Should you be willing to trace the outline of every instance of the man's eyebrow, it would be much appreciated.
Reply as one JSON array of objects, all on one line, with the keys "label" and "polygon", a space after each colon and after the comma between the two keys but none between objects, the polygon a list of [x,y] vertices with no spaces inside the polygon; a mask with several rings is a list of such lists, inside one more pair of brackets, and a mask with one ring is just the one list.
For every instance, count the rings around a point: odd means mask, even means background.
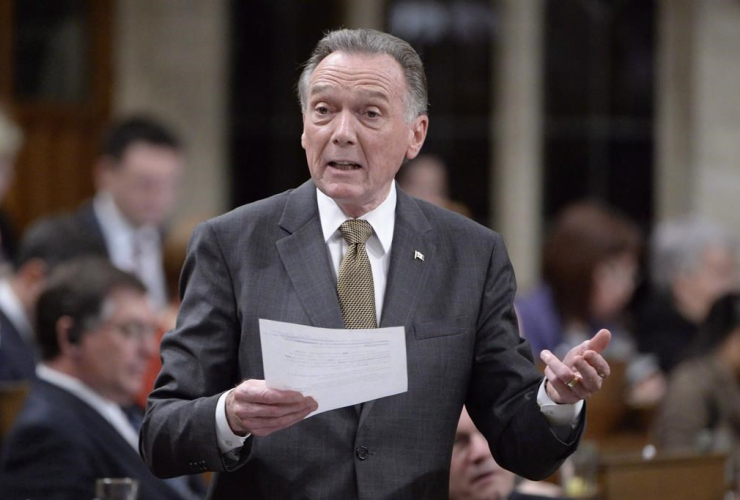
[{"label": "man's eyebrow", "polygon": [[[385,101],[390,101],[388,94],[384,92],[378,90],[366,89],[356,91],[356,92],[363,95],[364,97],[374,99],[379,99]],[[322,94],[331,90],[335,88],[334,86],[327,84],[316,84],[310,88],[309,96],[310,95]]]}]

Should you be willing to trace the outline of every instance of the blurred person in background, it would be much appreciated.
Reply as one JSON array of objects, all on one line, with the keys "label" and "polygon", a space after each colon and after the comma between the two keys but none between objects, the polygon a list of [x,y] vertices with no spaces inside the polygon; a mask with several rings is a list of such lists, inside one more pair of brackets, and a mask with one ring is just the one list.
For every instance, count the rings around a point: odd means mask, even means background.
[{"label": "blurred person in background", "polygon": [[34,329],[37,300],[46,283],[48,276],[57,265],[61,264],[65,256],[57,252],[50,246],[30,245],[24,237],[18,247],[14,264],[14,269],[0,279],[0,381],[21,381],[34,379],[37,362],[39,358],[39,348]]},{"label": "blurred person in background", "polygon": [[[207,217],[191,217],[178,220],[167,232],[163,246],[164,268],[169,294],[169,301],[166,307],[158,311],[158,321],[159,331],[157,337],[158,346],[164,334],[175,327],[180,304],[179,287],[179,279],[186,255],[188,242],[193,230],[198,223],[203,221]],[[148,396],[154,387],[155,382],[161,368],[161,361],[158,350],[150,359],[142,388],[136,400],[141,407],[145,409]]]},{"label": "blurred person in background", "polygon": [[686,357],[671,372],[668,390],[654,421],[652,436],[657,447],[669,450],[690,449],[701,451],[720,451],[729,453],[736,469],[740,471],[740,294],[734,293],[723,296],[715,302],[695,339],[686,351]]},{"label": "blurred person in background", "polygon": [[402,167],[397,177],[399,185],[406,193],[413,197],[423,200],[466,216],[471,217],[471,211],[463,203],[450,199],[448,185],[448,169],[444,162],[438,157],[431,155],[420,155]]},{"label": "blurred person in background", "polygon": [[664,373],[669,373],[685,353],[686,348],[695,336],[700,324],[705,320],[712,304],[722,295],[738,289],[737,242],[725,229],[709,221],[693,218],[683,218],[662,223],[654,231],[651,241],[650,259],[651,291],[636,308],[636,337],[641,351],[655,354]]},{"label": "blurred person in background", "polygon": [[37,333],[42,360],[37,369],[38,376],[15,423],[4,441],[0,464],[0,489],[4,499],[46,498],[76,500],[94,498],[95,479],[109,477],[130,477],[139,481],[139,498],[180,500],[202,498],[201,493],[191,487],[187,479],[180,478],[167,482],[154,477],[138,455],[138,428],[143,414],[130,406],[140,388],[147,361],[156,348],[156,319],[146,295],[146,288],[137,277],[116,268],[101,257],[87,257],[60,265],[52,274],[37,303]]},{"label": "blurred person in background", "polygon": [[523,480],[519,480],[514,473],[504,469],[495,462],[486,439],[475,426],[465,408],[463,408],[455,435],[450,467],[449,500],[534,500],[544,498],[560,498],[560,488],[553,484]]},{"label": "blurred person in background", "polygon": [[[23,142],[23,133],[0,103],[0,203],[4,199],[12,182],[14,173],[16,156]],[[15,253],[15,234],[12,225],[4,213],[0,209],[0,241],[1,247],[0,264],[12,261]]]},{"label": "blurred person in background", "polygon": [[49,264],[41,256],[25,253],[22,247],[17,258],[15,271],[0,279],[0,381],[21,381],[35,379],[35,369],[38,356],[38,349],[33,327],[36,302],[46,281]]},{"label": "blurred person in background", "polygon": [[164,226],[175,205],[183,168],[183,158],[180,141],[171,130],[151,118],[132,116],[114,123],[104,138],[102,152],[95,167],[96,196],[76,212],[43,219],[30,228],[24,238],[32,246],[47,248],[65,259],[89,254],[107,257],[116,267],[134,273],[145,283],[156,306],[163,307],[169,302],[163,265],[162,244]]},{"label": "blurred person in background", "polygon": [[582,201],[567,206],[555,219],[543,245],[543,282],[529,294],[519,297],[515,302],[522,336],[530,342],[535,358],[545,348],[560,356],[587,339],[594,328],[609,328],[613,335],[609,348],[604,354],[609,359],[627,363],[626,377],[631,393],[628,398],[638,404],[653,404],[659,399],[665,389],[665,381],[653,357],[638,354],[636,342],[626,327],[625,312],[636,288],[642,237],[636,225],[620,213],[596,202]]}]

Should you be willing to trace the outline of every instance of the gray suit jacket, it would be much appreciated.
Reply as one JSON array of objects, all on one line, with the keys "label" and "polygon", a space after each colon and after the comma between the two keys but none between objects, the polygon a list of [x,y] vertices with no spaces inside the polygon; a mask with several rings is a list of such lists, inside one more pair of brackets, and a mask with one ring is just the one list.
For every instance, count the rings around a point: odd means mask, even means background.
[{"label": "gray suit jacket", "polygon": [[[447,498],[450,454],[462,405],[467,403],[472,419],[487,438],[498,463],[528,478],[544,478],[553,472],[577,444],[558,441],[536,403],[536,392],[543,377],[533,365],[529,345],[519,337],[512,303],[515,291],[514,273],[499,235],[461,216],[414,199],[399,190],[391,258],[381,326],[405,326],[408,370],[408,392],[365,404],[360,415],[351,407],[324,413],[269,436],[249,438],[240,452],[222,456],[217,445],[214,414],[219,395],[245,379],[264,379],[257,319],[263,318],[324,327],[343,327],[330,261],[320,225],[314,184],[309,181],[299,188],[237,209],[197,227],[192,238],[182,276],[183,299],[177,328],[165,336],[162,346],[163,368],[149,402],[140,442],[142,455],[155,474],[169,476],[206,470],[216,471],[209,498],[340,498],[344,499]],[[425,255],[425,261],[412,258],[417,250]]]}]

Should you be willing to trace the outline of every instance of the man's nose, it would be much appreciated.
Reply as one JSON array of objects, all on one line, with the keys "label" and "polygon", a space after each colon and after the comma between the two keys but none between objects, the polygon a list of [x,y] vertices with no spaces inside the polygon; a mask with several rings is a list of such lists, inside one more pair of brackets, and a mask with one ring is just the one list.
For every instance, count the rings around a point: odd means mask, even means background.
[{"label": "man's nose", "polygon": [[469,455],[469,459],[473,462],[478,462],[492,456],[486,438],[481,434],[479,433],[472,436]]},{"label": "man's nose", "polygon": [[355,144],[356,142],[355,119],[349,111],[342,111],[337,117],[335,121],[335,127],[333,132],[332,141],[334,144],[342,146]]}]

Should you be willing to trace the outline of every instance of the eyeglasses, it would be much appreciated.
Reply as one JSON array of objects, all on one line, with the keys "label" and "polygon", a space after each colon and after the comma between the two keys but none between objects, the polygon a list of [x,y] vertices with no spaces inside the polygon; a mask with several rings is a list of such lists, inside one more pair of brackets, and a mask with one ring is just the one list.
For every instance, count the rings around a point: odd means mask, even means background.
[{"label": "eyeglasses", "polygon": [[113,323],[109,323],[107,326],[120,333],[125,338],[128,340],[133,340],[140,341],[147,340],[154,337],[158,333],[158,328],[154,325],[138,321],[129,321],[131,322]]}]

